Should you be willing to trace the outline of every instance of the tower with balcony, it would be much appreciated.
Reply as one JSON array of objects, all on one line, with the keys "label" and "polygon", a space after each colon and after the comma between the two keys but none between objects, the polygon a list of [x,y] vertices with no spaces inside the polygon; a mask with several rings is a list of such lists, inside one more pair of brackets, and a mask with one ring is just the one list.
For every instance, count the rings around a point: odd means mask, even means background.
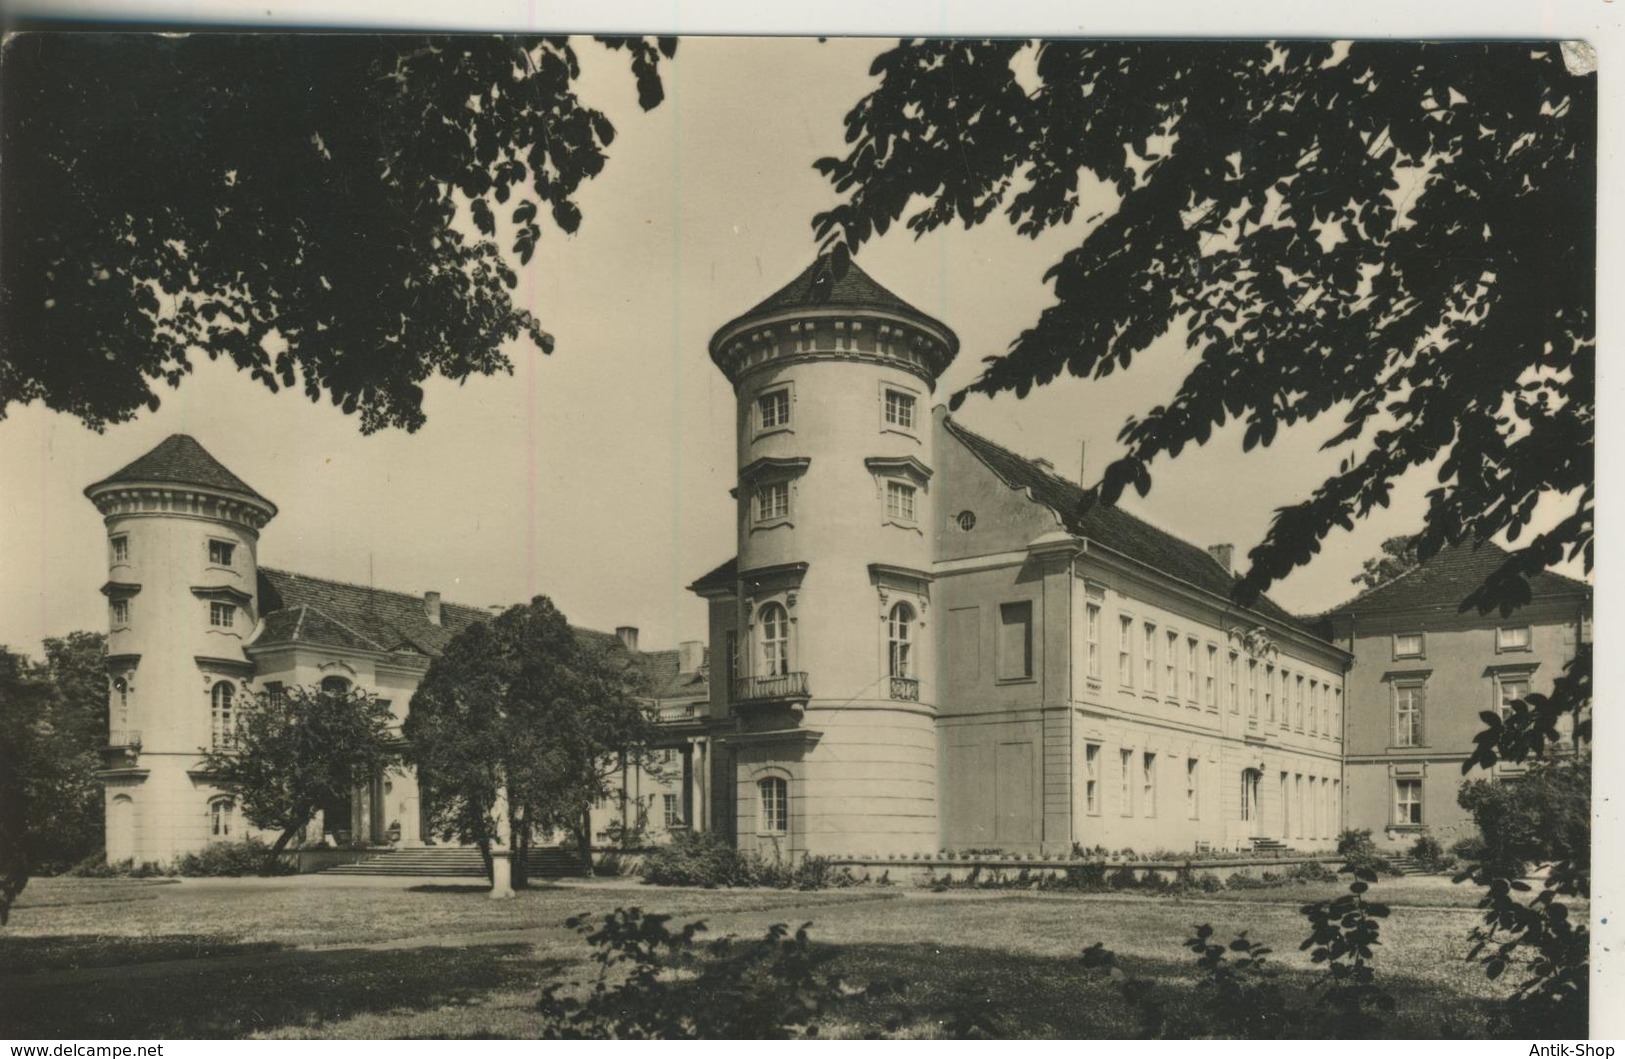
[{"label": "tower with balcony", "polygon": [[200,763],[206,747],[229,745],[254,671],[243,650],[258,620],[256,552],[260,530],[276,513],[276,507],[219,463],[192,437],[174,434],[142,457],[85,489],[106,524],[108,577],[102,588],[108,607],[109,738],[100,775],[105,785],[107,859],[163,862],[215,839],[240,838],[243,824],[238,808],[211,784]]},{"label": "tower with balcony", "polygon": [[712,359],[734,387],[737,403],[737,558],[693,586],[711,602],[713,714],[728,716],[714,795],[730,817],[738,845],[768,854],[934,850],[938,836],[931,552],[935,515],[930,401],[937,379],[957,352],[957,338],[945,325],[903,302],[853,264],[840,272],[822,258],[762,303],[719,328],[709,345]]}]

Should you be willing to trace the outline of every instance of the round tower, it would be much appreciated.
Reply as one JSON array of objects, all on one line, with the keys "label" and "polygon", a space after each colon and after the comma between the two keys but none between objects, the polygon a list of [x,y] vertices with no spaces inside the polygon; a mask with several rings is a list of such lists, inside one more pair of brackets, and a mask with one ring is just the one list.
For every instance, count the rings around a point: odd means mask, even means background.
[{"label": "round tower", "polygon": [[930,406],[936,380],[957,352],[957,338],[946,326],[906,304],[852,264],[839,275],[831,262],[821,258],[783,289],[715,332],[709,352],[737,393],[738,559],[734,584],[713,602],[731,608],[733,672],[727,696],[737,728],[723,738],[733,754],[735,829],[740,845],[767,853],[928,852],[937,846],[935,691],[931,599],[932,530],[935,524]]},{"label": "round tower", "polygon": [[276,514],[277,507],[231,473],[190,436],[173,434],[150,452],[84,491],[102,515],[106,526],[108,577],[102,589],[108,603],[109,739],[101,774],[106,790],[107,860],[166,861],[217,839],[242,837],[243,822],[235,807],[210,785],[200,766],[202,749],[229,743],[254,670],[243,649],[258,621],[256,552],[260,529]]}]

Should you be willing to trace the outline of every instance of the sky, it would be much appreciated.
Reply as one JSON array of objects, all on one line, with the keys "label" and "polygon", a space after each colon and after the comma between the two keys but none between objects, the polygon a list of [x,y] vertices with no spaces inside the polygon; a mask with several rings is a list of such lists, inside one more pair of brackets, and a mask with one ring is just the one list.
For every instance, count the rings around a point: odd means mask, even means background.
[{"label": "sky", "polygon": [[[105,627],[103,525],[81,490],[176,433],[187,433],[281,509],[260,539],[260,564],[485,607],[548,594],[578,626],[639,626],[645,648],[704,638],[705,607],[685,586],[733,553],[734,394],[705,351],[713,330],[782,286],[815,257],[811,218],[836,200],[812,162],[842,149],[842,117],[872,86],[867,67],[885,40],[689,37],[664,72],[668,98],[655,112],[640,112],[624,61],[583,40],[583,97],[609,114],[618,131],[605,171],[578,196],[585,222],[573,237],[548,230],[519,291],[557,343],[554,354],[513,346],[514,374],[427,385],[425,428],[361,436],[357,419],[293,391],[275,395],[223,364],[204,361],[154,412],[100,434],[38,405],[13,409],[0,426],[0,643],[34,654],[42,637]],[[917,239],[900,229],[865,246],[856,260],[878,281],[958,332],[962,350],[937,387],[939,402],[974,378],[983,357],[999,353],[1052,299],[1042,273],[1083,231],[1063,228],[1029,241],[998,219],[969,232],[956,228]],[[1239,558],[1262,538],[1274,509],[1307,495],[1342,454],[1318,451],[1340,424],[1325,420],[1286,430],[1270,448],[1242,455],[1239,429],[1220,430],[1207,446],[1155,464],[1149,498],[1124,498],[1125,508],[1197,544],[1234,543]],[[971,397],[956,415],[970,427],[1025,455],[1048,458],[1060,473],[1094,479],[1122,449],[1115,438],[1126,417],[1172,395],[1190,356],[1176,330],[1126,370],[1101,381],[1063,380],[1021,399]],[[1289,610],[1314,613],[1354,595],[1351,578],[1387,537],[1419,528],[1425,472],[1404,482],[1392,507],[1329,539],[1321,555],[1270,593]],[[1077,211],[1080,219],[1111,203],[1105,197]]]}]

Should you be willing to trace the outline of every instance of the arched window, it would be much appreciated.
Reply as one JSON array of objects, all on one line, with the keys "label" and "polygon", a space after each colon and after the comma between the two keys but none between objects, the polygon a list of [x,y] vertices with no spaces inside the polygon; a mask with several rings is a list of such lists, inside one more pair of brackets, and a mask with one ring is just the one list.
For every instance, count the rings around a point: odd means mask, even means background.
[{"label": "arched window", "polygon": [[759,828],[760,833],[777,834],[786,834],[788,830],[788,784],[784,778],[771,776],[758,781],[760,809]]},{"label": "arched window", "polygon": [[789,673],[789,623],[786,609],[778,603],[770,603],[761,608],[758,617],[758,625],[761,650],[762,668],[760,676],[781,676]]},{"label": "arched window", "polygon": [[106,854],[108,862],[113,864],[132,859],[135,851],[135,808],[133,800],[129,795],[120,794],[109,800],[106,827]]},{"label": "arched window", "polygon": [[889,664],[889,676],[905,678],[914,677],[914,662],[912,651],[916,617],[914,609],[907,602],[900,602],[892,607],[888,622]]},{"label": "arched window", "polygon": [[113,696],[110,729],[111,745],[120,745],[120,741],[128,737],[129,721],[129,705],[128,701],[129,687],[127,679],[121,676],[113,678],[112,683]]},{"label": "arched window", "polygon": [[217,798],[209,803],[209,838],[216,841],[230,840],[234,831],[236,809],[234,801],[229,798]]},{"label": "arched window", "polygon": [[322,691],[337,694],[348,694],[352,683],[346,678],[339,676],[328,676],[321,681],[320,687]]},{"label": "arched window", "polygon": [[236,742],[236,712],[234,706],[235,690],[232,684],[226,681],[220,681],[213,686],[211,697],[212,745],[217,748],[232,747]]}]

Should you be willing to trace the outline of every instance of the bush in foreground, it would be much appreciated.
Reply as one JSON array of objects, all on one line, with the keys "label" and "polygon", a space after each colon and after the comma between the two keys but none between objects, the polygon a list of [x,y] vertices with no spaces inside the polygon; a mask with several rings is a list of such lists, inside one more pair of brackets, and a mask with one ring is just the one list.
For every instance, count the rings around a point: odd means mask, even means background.
[{"label": "bush in foreground", "polygon": [[176,859],[174,867],[176,874],[189,877],[233,877],[295,874],[295,865],[270,857],[270,847],[257,838],[251,836],[241,841],[214,843],[197,852],[184,854]]}]

